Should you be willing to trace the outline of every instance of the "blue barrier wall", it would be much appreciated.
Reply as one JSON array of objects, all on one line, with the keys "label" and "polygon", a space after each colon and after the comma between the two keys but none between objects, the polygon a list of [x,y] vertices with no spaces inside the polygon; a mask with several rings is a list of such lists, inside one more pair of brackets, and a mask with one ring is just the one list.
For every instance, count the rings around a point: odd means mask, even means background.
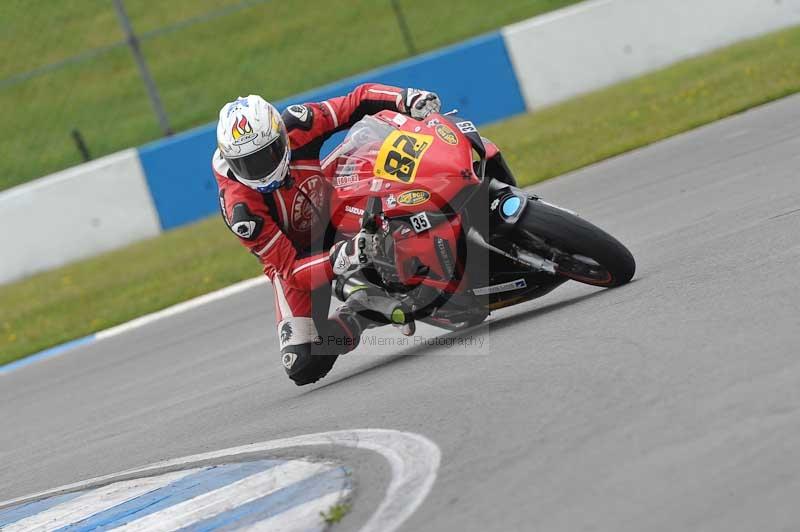
[{"label": "blue barrier wall", "polygon": [[[435,91],[441,96],[445,110],[459,108],[459,115],[470,119],[479,124],[495,121],[525,111],[525,103],[502,36],[499,32],[483,36],[386,67],[371,71],[277,102],[276,106],[281,110],[292,103],[319,101],[344,94],[363,82],[376,82],[403,87],[422,88]],[[205,217],[218,210],[217,189],[211,170],[210,158],[215,146],[215,125],[211,124],[140,148],[140,157],[163,230],[170,229]],[[328,141],[323,152],[327,153],[342,137],[338,136]]]},{"label": "blue barrier wall", "polygon": [[216,125],[202,127],[165,140],[152,143],[139,149],[139,155],[146,178],[159,218],[162,230],[166,230],[192,222],[207,216],[219,207],[217,187],[211,168],[211,156],[216,146]]}]

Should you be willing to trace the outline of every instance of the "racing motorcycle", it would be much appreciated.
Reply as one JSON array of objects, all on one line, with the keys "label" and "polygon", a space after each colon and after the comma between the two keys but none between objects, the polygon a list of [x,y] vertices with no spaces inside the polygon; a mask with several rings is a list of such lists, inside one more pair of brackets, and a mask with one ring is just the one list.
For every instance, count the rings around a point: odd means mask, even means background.
[{"label": "racing motorcycle", "polygon": [[354,288],[368,286],[383,293],[364,309],[373,320],[396,325],[421,320],[452,331],[481,323],[494,310],[526,302],[544,295],[569,280],[609,288],[629,283],[635,271],[635,260],[627,248],[612,236],[571,211],[552,204],[520,188],[497,146],[479,134],[475,124],[452,113],[430,115],[422,121],[388,110],[359,120],[350,130],[343,142],[323,161],[323,169],[334,186],[330,207],[332,223],[341,238],[351,237],[361,230],[382,235],[380,250],[372,265],[351,276],[336,278],[334,291],[339,299],[346,300]]}]

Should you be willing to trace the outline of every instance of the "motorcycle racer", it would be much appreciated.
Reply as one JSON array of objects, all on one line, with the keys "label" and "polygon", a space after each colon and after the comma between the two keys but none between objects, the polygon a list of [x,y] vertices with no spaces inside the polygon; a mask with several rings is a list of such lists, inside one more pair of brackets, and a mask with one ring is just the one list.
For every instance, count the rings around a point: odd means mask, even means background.
[{"label": "motorcycle racer", "polygon": [[334,277],[369,265],[377,244],[376,237],[362,232],[351,239],[331,245],[332,234],[327,209],[331,185],[323,175],[320,164],[320,151],[324,142],[336,132],[347,129],[365,116],[385,110],[401,112],[419,119],[441,110],[441,102],[434,92],[364,83],[347,95],[320,102],[289,106],[281,115],[273,105],[256,95],[239,98],[221,107],[217,129],[217,150],[213,153],[212,168],[218,185],[221,213],[228,227],[261,263],[274,288],[276,316],[282,363],[289,377],[298,385],[311,384],[326,375],[338,356],[356,348],[366,324],[346,303],[328,317],[331,293],[330,284]]}]

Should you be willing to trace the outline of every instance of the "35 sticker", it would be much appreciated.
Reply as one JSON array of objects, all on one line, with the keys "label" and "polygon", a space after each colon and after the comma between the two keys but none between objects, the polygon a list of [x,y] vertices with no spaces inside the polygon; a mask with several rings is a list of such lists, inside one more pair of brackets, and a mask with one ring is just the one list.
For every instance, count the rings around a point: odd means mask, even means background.
[{"label": "35 sticker", "polygon": [[428,217],[427,213],[423,212],[416,215],[410,217],[412,227],[416,233],[420,233],[430,229],[432,225]]},{"label": "35 sticker", "polygon": [[476,133],[477,129],[474,124],[470,121],[462,121],[457,123],[456,124],[457,128],[464,134],[472,133]]},{"label": "35 sticker", "polygon": [[375,176],[385,179],[398,181],[408,184],[414,181],[422,158],[432,143],[434,136],[412,133],[398,130],[389,134],[383,143],[376,159],[374,172]]}]

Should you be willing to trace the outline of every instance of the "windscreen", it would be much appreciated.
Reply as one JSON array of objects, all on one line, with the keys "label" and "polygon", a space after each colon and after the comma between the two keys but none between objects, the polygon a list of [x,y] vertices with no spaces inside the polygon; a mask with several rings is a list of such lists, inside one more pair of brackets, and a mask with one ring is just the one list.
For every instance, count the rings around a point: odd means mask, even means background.
[{"label": "windscreen", "polygon": [[371,116],[367,116],[352,126],[343,142],[332,155],[336,156],[336,176],[345,176],[357,173],[366,164],[370,166],[374,160],[387,136],[396,129],[385,122]]}]

